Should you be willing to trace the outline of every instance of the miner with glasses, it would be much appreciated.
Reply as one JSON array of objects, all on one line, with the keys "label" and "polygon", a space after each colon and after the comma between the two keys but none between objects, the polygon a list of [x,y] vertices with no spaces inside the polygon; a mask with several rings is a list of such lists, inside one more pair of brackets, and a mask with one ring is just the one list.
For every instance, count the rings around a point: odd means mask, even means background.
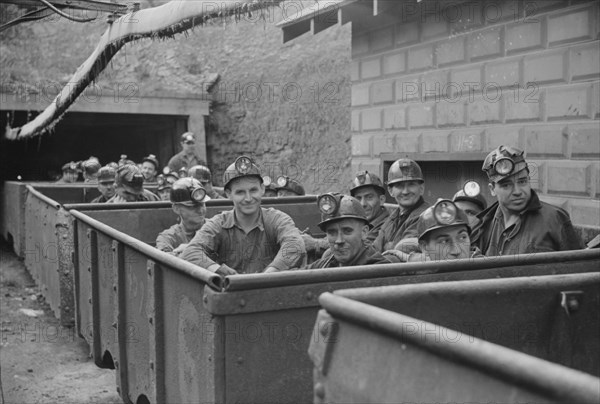
[{"label": "miner with glasses", "polygon": [[181,254],[181,258],[224,276],[227,275],[285,271],[303,265],[306,258],[306,253],[300,233],[293,221],[286,213],[272,208],[261,208],[261,202],[265,189],[259,167],[248,156],[240,156],[225,170],[223,180],[227,197],[233,202],[233,209],[216,215],[205,223]]},{"label": "miner with glasses", "polygon": [[182,167],[187,170],[193,166],[201,164],[203,165],[207,164],[201,160],[196,154],[195,143],[196,143],[195,136],[192,132],[186,132],[181,135],[181,143],[182,151],[177,154],[170,159],[167,165],[171,172],[178,173]]},{"label": "miner with glasses", "polygon": [[183,250],[195,235],[205,222],[206,208],[205,202],[211,199],[207,194],[201,183],[195,178],[188,177],[175,181],[170,190],[170,199],[174,213],[178,216],[179,222],[170,227],[159,234],[156,240],[156,246],[159,250],[177,255]]},{"label": "miner with glasses", "polygon": [[317,203],[322,214],[322,220],[318,225],[325,233],[330,248],[324,253],[322,258],[309,265],[307,269],[327,268],[377,264],[396,262],[393,257],[385,257],[374,249],[367,241],[370,225],[365,211],[358,200],[353,197],[336,193],[328,193],[318,197]]},{"label": "miner with glasses", "polygon": [[583,245],[571,222],[569,215],[565,210],[541,201],[535,191],[531,189],[529,170],[522,150],[508,146],[500,146],[485,157],[482,169],[488,176],[490,192],[498,201],[478,215],[481,222],[473,229],[472,241],[473,245],[479,247],[485,256],[491,256],[582,249]]}]

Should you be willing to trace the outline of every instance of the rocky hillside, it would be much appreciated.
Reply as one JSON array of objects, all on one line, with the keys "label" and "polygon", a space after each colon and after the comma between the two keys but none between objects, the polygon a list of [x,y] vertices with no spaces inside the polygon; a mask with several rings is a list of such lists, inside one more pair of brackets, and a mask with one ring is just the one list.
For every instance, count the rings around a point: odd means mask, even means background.
[{"label": "rocky hillside", "polygon": [[[334,27],[314,36],[308,34],[282,45],[282,31],[274,25],[286,14],[315,2],[295,0],[236,21],[230,20],[216,21],[169,40],[143,40],[126,45],[99,78],[97,85],[106,92],[123,83],[135,82],[141,95],[160,95],[194,96],[205,95],[207,84],[218,78],[218,83],[210,88],[214,101],[207,129],[208,159],[218,178],[226,165],[241,153],[252,155],[272,177],[283,174],[299,179],[310,193],[346,189],[351,178],[350,165],[350,77],[349,70],[350,48],[350,26]],[[0,55],[0,79],[4,83],[19,83],[36,86],[68,82],[72,74],[93,50],[99,37],[106,28],[105,17],[93,22],[79,25],[56,17],[50,21],[21,24],[2,33]],[[142,8],[165,3],[157,0],[142,2]]]}]

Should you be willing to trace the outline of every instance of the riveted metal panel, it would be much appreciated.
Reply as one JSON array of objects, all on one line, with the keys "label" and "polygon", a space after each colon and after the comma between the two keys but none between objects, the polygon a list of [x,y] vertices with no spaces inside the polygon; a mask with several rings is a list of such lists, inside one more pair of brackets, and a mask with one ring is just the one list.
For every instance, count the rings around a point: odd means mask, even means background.
[{"label": "riveted metal panel", "polygon": [[[313,341],[310,352],[315,364],[314,394],[315,402],[388,402],[392,400],[409,402],[598,402],[600,395],[599,385],[600,329],[600,273],[587,273],[494,280],[479,280],[421,284],[347,290],[322,295],[320,301],[326,312],[321,312],[315,327],[317,332],[321,321],[333,319],[339,327],[327,372],[323,372],[320,352],[324,350],[323,341]],[[560,301],[564,292],[571,302]]]}]

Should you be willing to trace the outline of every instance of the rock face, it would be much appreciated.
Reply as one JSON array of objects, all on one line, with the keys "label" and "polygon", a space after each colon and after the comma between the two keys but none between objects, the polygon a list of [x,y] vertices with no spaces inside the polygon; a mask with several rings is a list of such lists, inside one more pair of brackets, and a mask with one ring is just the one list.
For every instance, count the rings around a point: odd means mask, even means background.
[{"label": "rock face", "polygon": [[[171,39],[161,40],[142,40],[126,45],[113,59],[110,65],[99,77],[95,87],[105,94],[134,82],[142,96],[157,96],[196,97],[211,94],[214,100],[210,117],[207,123],[207,144],[208,162],[215,174],[215,182],[219,185],[223,169],[241,153],[252,155],[270,177],[287,175],[302,182],[308,193],[346,190],[352,174],[350,168],[350,26],[334,27],[314,36],[308,34],[282,45],[282,31],[274,25],[304,6],[313,4],[313,0],[284,2],[281,7],[267,9],[236,21],[230,20],[214,21]],[[49,21],[21,24],[2,33],[0,80],[35,91],[46,86],[54,87],[67,83],[72,74],[93,50],[99,37],[107,26],[103,15],[94,22],[80,25],[57,17]],[[141,7],[157,6],[163,1],[145,1]],[[12,14],[23,13],[12,7]]]}]

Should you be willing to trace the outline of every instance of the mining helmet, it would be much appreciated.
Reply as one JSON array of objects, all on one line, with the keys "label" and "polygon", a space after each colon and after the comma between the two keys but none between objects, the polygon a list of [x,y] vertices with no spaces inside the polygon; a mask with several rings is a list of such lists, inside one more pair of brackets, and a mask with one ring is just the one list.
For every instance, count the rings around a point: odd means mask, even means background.
[{"label": "mining helmet", "polygon": [[158,175],[157,177],[157,181],[158,185],[157,190],[160,191],[167,189],[170,189],[175,182],[179,179],[179,177],[173,173],[172,173],[168,167],[163,168],[163,174]]},{"label": "mining helmet", "polygon": [[424,181],[421,169],[419,165],[413,160],[409,159],[399,159],[392,164],[388,172],[388,178],[387,185],[390,186],[396,183],[407,181],[420,181],[422,184]]},{"label": "mining helmet", "polygon": [[463,186],[463,188],[456,193],[453,198],[453,202],[462,201],[472,202],[478,206],[483,210],[485,210],[487,206],[487,202],[481,193],[481,188],[479,184],[475,181],[470,180],[466,182]]},{"label": "mining helmet", "polygon": [[72,161],[71,162],[65,163],[62,167],[62,171],[65,172],[78,172],[78,164]]},{"label": "mining helmet", "polygon": [[154,154],[149,154],[149,155],[143,158],[142,162],[149,162],[154,165],[156,170],[160,169],[159,168],[159,162],[157,158]]},{"label": "mining helmet", "polygon": [[488,154],[485,159],[483,164],[482,169],[487,175],[490,182],[496,182],[515,174],[527,168],[527,164],[524,157],[524,151],[510,146],[505,146],[501,145],[496,149]]},{"label": "mining helmet", "polygon": [[178,171],[178,177],[180,178],[184,178],[188,177],[188,172],[186,167],[181,167]]},{"label": "mining helmet", "polygon": [[128,164],[135,164],[132,160],[128,159],[127,155],[123,154],[122,154],[119,159],[118,164],[119,167]]},{"label": "mining helmet", "polygon": [[212,174],[209,168],[203,165],[196,165],[191,167],[188,171],[188,176],[192,177],[203,183],[211,182],[212,180]]},{"label": "mining helmet", "polygon": [[451,201],[446,199],[439,199],[435,205],[428,208],[420,214],[417,224],[418,239],[422,240],[427,233],[435,229],[458,225],[465,225],[469,234],[471,230],[468,221],[467,215]]},{"label": "mining helmet", "polygon": [[134,164],[126,164],[119,167],[116,173],[116,185],[124,187],[129,191],[133,193],[141,194],[143,191],[143,186],[144,178],[138,166]]},{"label": "mining helmet", "polygon": [[97,158],[93,157],[90,157],[90,158],[82,163],[82,168],[87,175],[95,175],[100,170],[101,166]]},{"label": "mining helmet", "polygon": [[180,204],[187,206],[194,206],[212,199],[207,194],[201,183],[196,178],[189,177],[179,179],[173,183],[170,192],[170,202]]},{"label": "mining helmet", "polygon": [[322,220],[318,225],[321,230],[326,231],[327,224],[344,219],[356,219],[362,221],[366,224],[369,225],[365,211],[360,202],[352,196],[345,195],[338,193],[329,193],[320,195],[317,199],[317,204],[322,215],[321,216]]},{"label": "mining helmet", "polygon": [[263,182],[263,177],[261,176],[259,167],[254,163],[250,157],[245,156],[241,156],[236,159],[234,163],[228,166],[223,175],[223,179],[224,187],[227,189],[231,181],[238,178],[251,176],[259,179],[262,184]]},{"label": "mining helmet", "polygon": [[[286,176],[278,176],[277,181],[276,190],[287,190],[293,192],[297,195],[305,195],[305,191],[302,185],[297,181]],[[263,180],[264,183],[264,177]]]},{"label": "mining helmet", "polygon": [[372,187],[376,189],[383,195],[385,195],[385,189],[382,182],[377,175],[369,173],[368,171],[362,171],[357,173],[353,181],[353,186],[350,190],[351,196],[355,196],[355,194],[358,190],[368,186]]},{"label": "mining helmet", "polygon": [[98,172],[98,182],[101,183],[115,183],[116,171],[113,167],[106,165],[108,166],[101,167],[99,171]]},{"label": "mining helmet", "polygon": [[186,132],[181,135],[181,142],[186,143],[191,142],[195,142],[195,140],[194,133],[190,132]]}]

